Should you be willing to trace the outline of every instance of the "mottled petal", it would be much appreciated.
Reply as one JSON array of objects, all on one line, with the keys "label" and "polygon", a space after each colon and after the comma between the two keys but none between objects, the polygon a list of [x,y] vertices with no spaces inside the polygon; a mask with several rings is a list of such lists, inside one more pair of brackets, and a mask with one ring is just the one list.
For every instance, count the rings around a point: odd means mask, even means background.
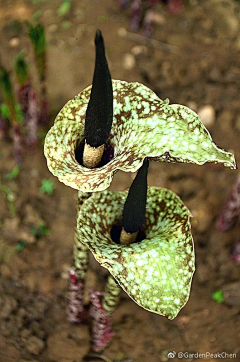
[{"label": "mottled petal", "polygon": [[168,100],[162,101],[148,88],[138,83],[129,83],[122,81],[113,80],[114,113],[113,122],[108,142],[114,150],[114,156],[108,163],[101,167],[93,169],[88,169],[80,165],[75,158],[75,151],[77,147],[84,139],[84,126],[86,111],[90,95],[91,87],[87,88],[64,106],[58,115],[53,126],[46,136],[45,145],[45,153],[49,170],[63,182],[67,185],[85,192],[100,191],[106,189],[110,184],[114,173],[118,170],[134,172],[140,168],[145,157],[153,158],[158,161],[195,163],[200,165],[209,162],[219,163],[232,168],[236,168],[235,158],[232,154],[217,147],[214,143],[209,133],[201,122],[197,114],[185,106],[177,105],[169,105]]},{"label": "mottled petal", "polygon": [[87,245],[101,265],[107,268],[123,289],[137,304],[150,311],[166,316],[170,319],[174,318],[186,303],[189,297],[191,282],[194,269],[194,251],[189,219],[190,213],[177,195],[167,189],[149,188],[146,209],[146,216],[144,224],[145,240],[125,246],[115,243],[111,237],[112,226],[120,221],[125,200],[128,192],[114,192],[106,191],[93,195],[85,201],[80,211],[78,221],[78,229],[82,242]]}]

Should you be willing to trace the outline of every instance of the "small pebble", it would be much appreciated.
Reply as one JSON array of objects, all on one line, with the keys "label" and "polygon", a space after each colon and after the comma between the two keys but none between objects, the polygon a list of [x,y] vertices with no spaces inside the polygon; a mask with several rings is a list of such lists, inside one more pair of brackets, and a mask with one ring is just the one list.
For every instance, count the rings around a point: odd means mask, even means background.
[{"label": "small pebble", "polygon": [[9,218],[4,219],[4,223],[2,229],[7,232],[13,232],[13,233],[17,231],[19,227],[20,221],[19,217],[15,216],[17,217]]},{"label": "small pebble", "polygon": [[216,341],[216,337],[215,336],[211,336],[210,338],[209,336],[209,341],[211,342],[215,342]]},{"label": "small pebble", "polygon": [[9,44],[10,46],[14,48],[14,47],[18,47],[20,44],[20,39],[18,37],[14,37],[10,39]]},{"label": "small pebble", "polygon": [[19,232],[18,236],[19,240],[23,240],[28,244],[34,244],[36,241],[36,239],[32,233],[27,229],[20,229]]},{"label": "small pebble", "polygon": [[58,29],[58,25],[56,24],[52,24],[48,26],[47,30],[52,33],[57,31]]},{"label": "small pebble", "polygon": [[38,169],[34,168],[32,169],[31,169],[30,173],[31,177],[38,177],[39,176],[39,172]]},{"label": "small pebble", "polygon": [[134,45],[136,46],[132,47],[131,52],[133,55],[137,56],[141,54],[146,54],[147,52],[147,47],[143,45]]},{"label": "small pebble", "polygon": [[129,70],[133,69],[134,68],[136,61],[135,63],[135,58],[132,54],[128,53],[124,55],[122,64],[123,64],[124,69]]},{"label": "small pebble", "polygon": [[0,301],[1,308],[0,313],[0,317],[1,319],[5,319],[9,318],[9,317],[13,311],[15,311],[17,307],[17,302],[14,298],[9,296],[6,296],[1,300]]},{"label": "small pebble", "polygon": [[127,34],[127,30],[124,28],[119,28],[118,30],[118,34],[119,36],[124,38],[124,36],[125,38]]},{"label": "small pebble", "polygon": [[21,332],[21,340],[25,343],[27,340],[32,334],[32,332],[28,329],[23,329]]},{"label": "small pebble", "polygon": [[162,14],[155,12],[153,14],[153,21],[155,24],[164,25],[166,23],[166,19]]},{"label": "small pebble", "polygon": [[198,114],[202,122],[206,127],[212,127],[215,121],[215,112],[214,108],[210,105],[205,105],[199,109]]},{"label": "small pebble", "polygon": [[232,307],[237,307],[240,311],[240,283],[239,281],[224,285],[222,288],[223,295],[224,299],[224,302],[228,305]]},{"label": "small pebble", "polygon": [[189,101],[188,103],[187,101],[187,105],[186,103],[187,107],[189,107],[191,109],[195,112],[197,112],[198,108],[198,107],[197,103],[193,101]]},{"label": "small pebble", "polygon": [[39,338],[35,336],[31,336],[27,341],[26,343],[26,347],[29,352],[35,355],[38,355],[43,351],[44,347],[44,342]]}]

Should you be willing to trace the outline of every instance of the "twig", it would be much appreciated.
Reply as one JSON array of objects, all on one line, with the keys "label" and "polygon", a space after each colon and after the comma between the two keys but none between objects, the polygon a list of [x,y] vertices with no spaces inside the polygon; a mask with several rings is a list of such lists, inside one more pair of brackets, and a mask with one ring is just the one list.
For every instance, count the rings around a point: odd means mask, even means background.
[{"label": "twig", "polygon": [[124,28],[119,28],[118,31],[118,35],[122,38],[123,38],[137,42],[154,48],[159,49],[166,51],[169,51],[173,53],[178,53],[179,51],[179,47],[175,45],[171,45],[157,40],[156,39],[152,39],[148,37],[135,33],[133,33],[128,31]]}]

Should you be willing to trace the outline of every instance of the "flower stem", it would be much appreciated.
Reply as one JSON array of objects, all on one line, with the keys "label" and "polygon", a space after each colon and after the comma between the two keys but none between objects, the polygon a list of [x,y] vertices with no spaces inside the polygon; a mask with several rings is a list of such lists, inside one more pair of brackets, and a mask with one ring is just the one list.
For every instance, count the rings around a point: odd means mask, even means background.
[{"label": "flower stem", "polygon": [[43,25],[39,23],[32,25],[29,21],[25,21],[29,31],[28,35],[32,43],[34,51],[36,67],[37,67],[40,82],[41,102],[40,112],[39,117],[39,121],[40,125],[46,126],[48,121],[49,111],[49,106],[47,97],[46,76],[46,65],[47,61],[46,40],[45,29]]},{"label": "flower stem", "polygon": [[93,351],[97,352],[101,351],[107,347],[111,340],[114,335],[111,328],[112,320],[112,315],[118,305],[121,289],[112,276],[113,275],[109,275],[105,288],[105,292],[103,293],[96,291],[90,290],[92,305],[91,313],[92,321],[92,347]]},{"label": "flower stem", "polygon": [[91,307],[90,314],[92,318],[92,350],[95,352],[100,352],[104,350],[110,342],[114,334],[112,331],[111,326],[112,318],[108,315],[106,311],[103,307],[101,302],[101,298],[104,293],[91,289],[90,294],[92,306]]},{"label": "flower stem", "polygon": [[[86,274],[89,264],[89,249],[80,240],[76,225],[75,233],[74,237],[73,258],[73,268],[69,272],[69,281],[67,297],[67,301],[66,312],[68,321],[73,324],[78,324],[82,322],[85,318],[85,312],[83,302],[84,287]],[[88,193],[83,193],[80,191],[78,192],[77,211],[77,219],[83,202],[92,194]]]},{"label": "flower stem", "polygon": [[102,300],[102,305],[104,309],[110,317],[115,310],[119,302],[119,300],[121,289],[120,287],[116,282],[112,275],[109,275],[107,281],[105,288],[105,291]]},{"label": "flower stem", "polygon": [[118,305],[121,289],[112,276],[109,274],[104,293],[92,290],[90,291],[92,304],[91,314],[92,320],[92,348],[94,352],[99,352],[105,349],[110,342],[114,334],[111,327],[112,321],[112,315]]}]

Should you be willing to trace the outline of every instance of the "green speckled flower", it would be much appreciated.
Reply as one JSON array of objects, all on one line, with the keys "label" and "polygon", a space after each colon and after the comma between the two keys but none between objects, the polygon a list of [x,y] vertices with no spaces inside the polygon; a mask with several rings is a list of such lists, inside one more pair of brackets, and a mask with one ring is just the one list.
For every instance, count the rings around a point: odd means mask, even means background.
[{"label": "green speckled flower", "polygon": [[112,80],[114,101],[114,112],[112,128],[107,142],[114,150],[114,157],[103,166],[93,169],[89,169],[78,163],[75,157],[76,148],[84,141],[84,123],[91,90],[91,85],[64,106],[56,118],[55,123],[46,136],[44,151],[49,169],[60,181],[73,188],[86,192],[100,191],[109,187],[114,173],[118,170],[135,172],[139,169],[145,157],[153,158],[159,161],[196,163],[200,165],[206,162],[220,163],[232,168],[236,168],[235,158],[232,154],[217,147],[214,143],[209,133],[201,122],[197,114],[185,106],[179,105],[169,105],[168,100],[164,101],[160,100],[154,92],[139,83],[129,83],[117,80]]},{"label": "green speckled flower", "polygon": [[93,195],[84,202],[79,214],[77,226],[81,240],[92,252],[98,262],[110,272],[129,296],[138,304],[148,310],[167,317],[172,320],[186,303],[189,297],[191,282],[194,270],[194,257],[193,242],[189,223],[190,212],[177,195],[167,189],[151,188],[148,191],[145,220],[143,227],[145,238],[128,246],[115,243],[111,237],[112,227],[121,220],[123,207],[127,196],[127,192],[118,192],[104,191]]}]

